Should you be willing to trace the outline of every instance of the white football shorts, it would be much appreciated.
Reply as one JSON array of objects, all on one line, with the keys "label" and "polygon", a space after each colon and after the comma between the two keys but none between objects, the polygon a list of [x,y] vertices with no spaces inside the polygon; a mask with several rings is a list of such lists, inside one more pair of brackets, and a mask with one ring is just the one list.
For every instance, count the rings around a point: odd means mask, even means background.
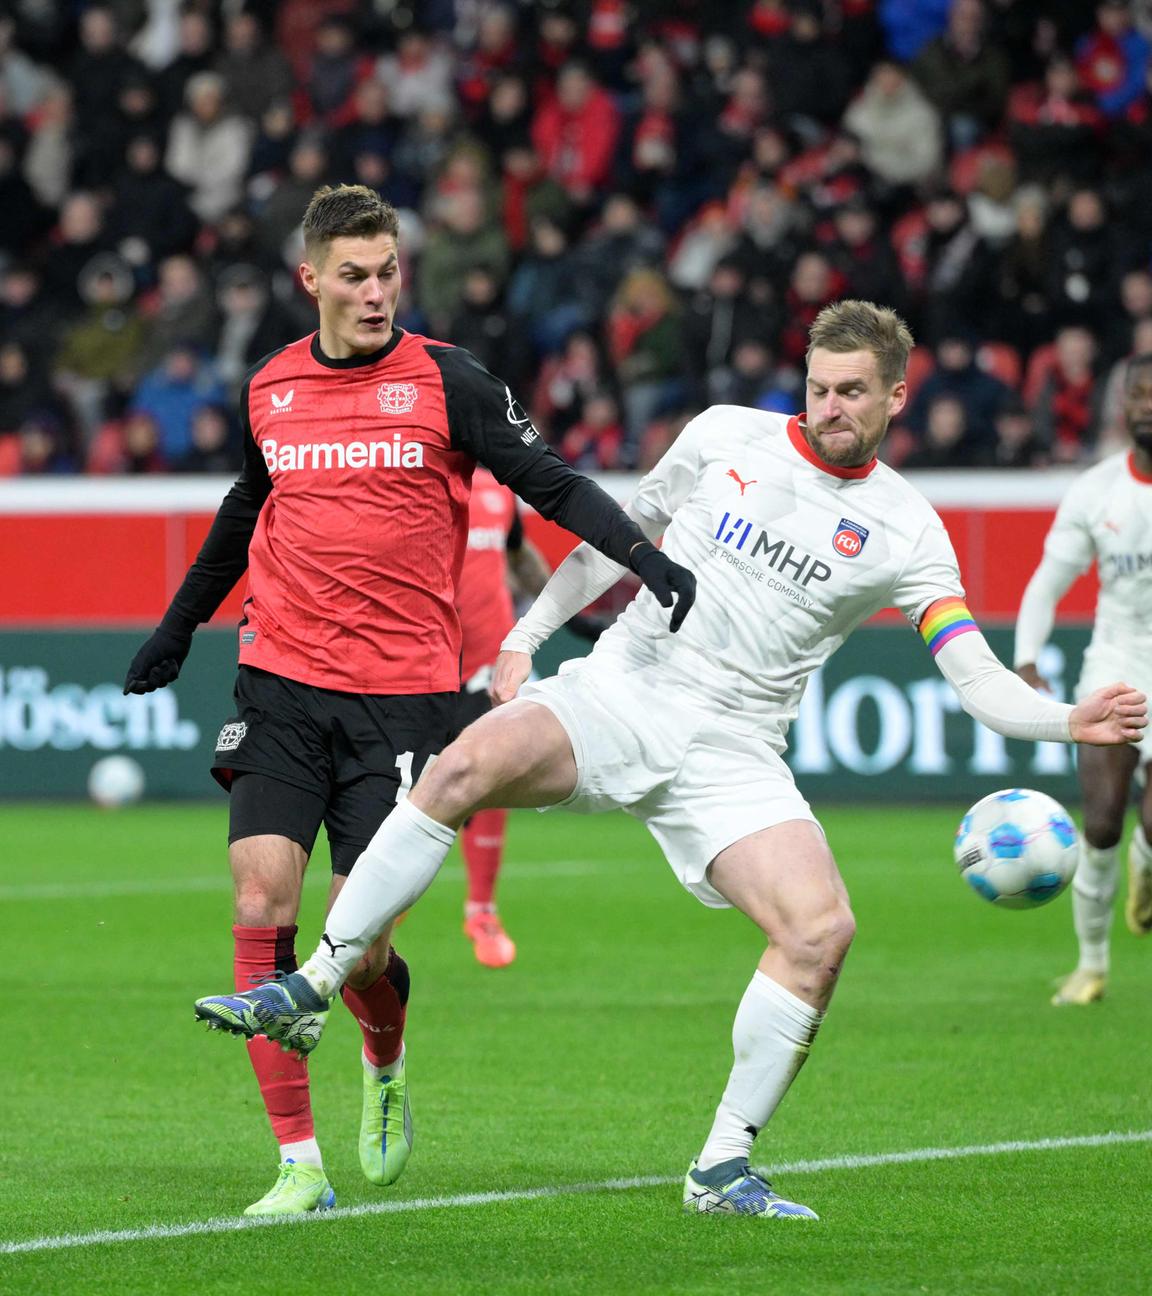
[{"label": "white football shorts", "polygon": [[730,905],[707,881],[708,866],[722,850],[752,833],[795,819],[817,822],[785,762],[765,740],[727,728],[716,716],[684,704],[682,687],[640,672],[626,673],[583,658],[566,662],[558,675],[523,686],[518,696],[549,708],[565,728],[572,744],[577,770],[576,790],[558,806],[585,814],[620,808],[644,822],[682,885],[704,904],[721,909]]},{"label": "white football shorts", "polygon": [[[1125,652],[1116,645],[1089,645],[1084,656],[1081,672],[1075,692],[1075,700],[1079,701],[1098,688],[1118,681],[1122,681],[1143,692],[1152,700],[1152,671],[1144,663],[1146,655],[1144,649]],[[1152,761],[1152,724],[1138,745],[1141,768]]]}]

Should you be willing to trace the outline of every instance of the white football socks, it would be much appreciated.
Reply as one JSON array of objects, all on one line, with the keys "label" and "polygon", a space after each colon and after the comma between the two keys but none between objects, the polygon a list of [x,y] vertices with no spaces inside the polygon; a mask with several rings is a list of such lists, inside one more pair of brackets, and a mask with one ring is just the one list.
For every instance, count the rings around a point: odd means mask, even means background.
[{"label": "white football socks", "polygon": [[824,1014],[804,1002],[757,969],[739,1005],[732,1030],[735,1061],[711,1131],[697,1160],[702,1170],[733,1158],[748,1159],[755,1137],[774,1112],[806,1058]]},{"label": "white football socks", "polygon": [[361,1057],[364,1070],[376,1081],[389,1080],[404,1070],[405,1050],[403,1046],[398,1057],[386,1066],[377,1066],[371,1063],[362,1051]]},{"label": "white football socks", "polygon": [[1109,939],[1117,881],[1117,847],[1098,849],[1082,841],[1079,862],[1072,885],[1072,900],[1075,931],[1079,941],[1079,969],[1105,975],[1109,969]]},{"label": "white football socks", "polygon": [[322,1169],[322,1159],[317,1140],[313,1137],[309,1139],[281,1144],[280,1149],[280,1157],[282,1162],[293,1161],[298,1164],[313,1166]]},{"label": "white football socks", "polygon": [[437,822],[404,800],[390,813],[354,865],[327,918],[324,936],[314,955],[299,970],[318,993],[327,998],[335,995],[365,952],[390,921],[412,906],[431,884],[456,837],[455,830]]}]

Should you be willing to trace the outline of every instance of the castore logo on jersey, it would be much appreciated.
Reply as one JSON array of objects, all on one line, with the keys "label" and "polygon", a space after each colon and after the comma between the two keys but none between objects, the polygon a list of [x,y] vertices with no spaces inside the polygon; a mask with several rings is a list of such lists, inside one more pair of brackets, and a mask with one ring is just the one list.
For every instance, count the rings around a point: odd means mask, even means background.
[{"label": "castore logo on jersey", "polygon": [[289,389],[284,395],[278,395],[274,392],[271,393],[271,414],[277,414],[290,412],[294,395],[294,389]]},{"label": "castore logo on jersey", "polygon": [[414,409],[419,393],[415,384],[411,382],[386,382],[381,384],[377,390],[377,395],[381,411],[386,414],[393,415],[407,414]]}]

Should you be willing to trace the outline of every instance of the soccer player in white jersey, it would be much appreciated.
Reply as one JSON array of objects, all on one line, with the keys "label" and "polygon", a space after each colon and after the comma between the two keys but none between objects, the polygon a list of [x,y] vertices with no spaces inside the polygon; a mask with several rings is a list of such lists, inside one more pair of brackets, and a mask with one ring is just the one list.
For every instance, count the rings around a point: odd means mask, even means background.
[{"label": "soccer player in white jersey", "polygon": [[[1075,579],[1096,562],[1100,586],[1092,637],[1085,654],[1076,696],[1083,697],[1104,682],[1121,674],[1145,690],[1152,686],[1152,355],[1139,355],[1127,363],[1123,416],[1133,447],[1107,458],[1078,477],[1064,498],[1045,542],[1043,557],[1024,593],[1017,624],[1014,658],[1019,675],[1036,688],[1047,687],[1036,665],[1052,628],[1056,606]],[[1152,784],[1148,777],[1152,738],[1146,737],[1139,745],[1081,750],[1078,767],[1083,799],[1084,826],[1080,861],[1073,884],[1073,918],[1080,951],[1076,969],[1061,982],[1051,1002],[1057,1005],[1083,1005],[1102,998],[1108,978],[1113,901],[1117,883],[1117,855],[1134,775],[1141,776],[1140,821],[1130,842],[1126,921],[1131,932],[1142,935],[1152,930]]]},{"label": "soccer player in white jersey", "polygon": [[328,919],[323,946],[297,974],[251,991],[198,1001],[197,1016],[242,1034],[263,1033],[303,1052],[313,1048],[330,1001],[360,952],[429,886],[464,819],[479,806],[563,806],[587,812],[622,808],[646,823],[682,884],[707,906],[737,906],[769,940],[735,1015],[734,1064],[707,1140],[685,1177],[684,1208],[765,1217],[816,1218],[814,1210],[781,1197],[748,1167],[753,1140],[772,1115],[811,1049],[855,930],[848,897],[824,836],[781,755],[807,679],[871,613],[895,604],[920,631],[969,712],[1009,737],[1124,745],[1139,740],[1146,722],[1145,697],[1121,683],[1110,684],[1070,707],[1038,694],[996,659],[965,608],[956,559],[942,524],[925,499],[875,456],[889,421],[904,406],[910,333],[892,310],[849,300],[824,309],[811,328],[805,417],[794,418],[733,406],[713,407],[694,420],[638,488],[627,510],[652,539],[698,575],[697,603],[674,638],[656,602],[642,592],[587,658],[567,663],[558,676],[524,687],[535,647],[618,578],[622,570],[582,545],[558,569],[533,607],[506,639],[492,689],[499,706],[465,731],[424,775],[359,858]]}]

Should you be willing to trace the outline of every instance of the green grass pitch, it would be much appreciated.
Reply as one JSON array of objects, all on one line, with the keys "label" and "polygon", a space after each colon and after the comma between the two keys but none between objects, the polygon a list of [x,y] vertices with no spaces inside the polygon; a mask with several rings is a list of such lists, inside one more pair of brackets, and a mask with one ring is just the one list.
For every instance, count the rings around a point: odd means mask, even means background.
[{"label": "green grass pitch", "polygon": [[[758,936],[739,915],[707,911],[679,889],[644,830],[625,817],[513,816],[501,899],[521,957],[501,973],[477,967],[459,929],[463,876],[456,856],[397,937],[414,975],[408,1039],[417,1142],[407,1176],[392,1190],[373,1189],[357,1171],[358,1032],[339,1007],[312,1068],[318,1132],[341,1207],[387,1202],[413,1207],[260,1229],[76,1245],[0,1256],[0,1293],[434,1293],[965,1293],[1134,1293],[1148,1290],[1148,1142],[821,1169],[803,1165],[777,1177],[778,1188],[820,1211],[820,1224],[681,1217],[677,1182],[706,1132],[730,1062],[730,1019],[759,954]],[[176,1225],[234,1215],[271,1186],[277,1158],[241,1043],[195,1027],[191,999],[231,987],[230,897],[223,855],[224,807],[147,806],[115,813],[52,805],[0,807],[0,931],[4,1044],[0,1141],[0,1242]],[[860,933],[814,1055],[756,1150],[763,1165],[1152,1129],[1148,1011],[1151,951],[1117,925],[1110,997],[1089,1009],[1050,1009],[1050,981],[1074,963],[1068,896],[1037,912],[998,912],[967,891],[954,872],[949,843],[960,809],[880,809],[830,809],[823,818],[855,903]],[[328,864],[319,850],[307,889],[300,950],[317,939]],[[583,1191],[468,1205],[428,1205],[429,1199],[579,1185]],[[668,1181],[625,1189],[594,1186],[636,1176]]]}]

